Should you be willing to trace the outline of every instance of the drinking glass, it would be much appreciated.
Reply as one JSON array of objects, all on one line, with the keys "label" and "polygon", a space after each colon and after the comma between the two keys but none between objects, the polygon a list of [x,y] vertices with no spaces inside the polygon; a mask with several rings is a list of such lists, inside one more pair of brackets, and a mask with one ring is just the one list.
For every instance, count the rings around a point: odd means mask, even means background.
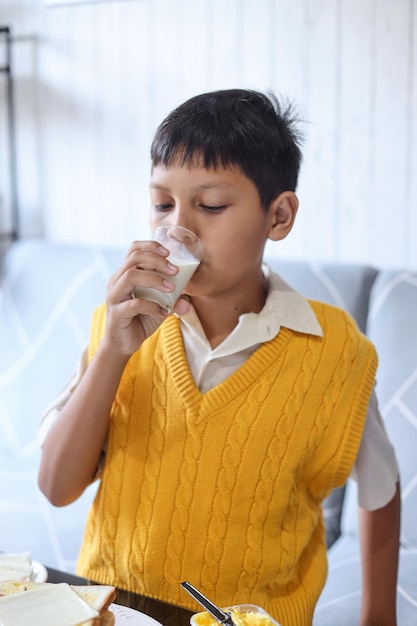
[{"label": "drinking glass", "polygon": [[176,285],[173,292],[166,293],[153,288],[140,286],[135,288],[131,295],[136,298],[141,298],[157,303],[164,308],[170,313],[200,263],[203,253],[203,247],[199,238],[191,231],[184,227],[175,225],[169,226],[161,226],[156,229],[153,235],[153,240],[157,241],[170,251],[168,260],[179,268],[178,272],[175,276],[159,274]]}]

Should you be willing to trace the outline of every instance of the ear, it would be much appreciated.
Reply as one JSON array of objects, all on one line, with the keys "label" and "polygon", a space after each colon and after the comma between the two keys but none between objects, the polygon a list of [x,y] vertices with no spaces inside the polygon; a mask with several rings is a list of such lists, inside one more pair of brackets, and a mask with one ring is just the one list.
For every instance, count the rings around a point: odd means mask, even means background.
[{"label": "ear", "polygon": [[271,203],[269,210],[271,217],[271,223],[268,238],[274,241],[282,240],[287,236],[293,227],[299,204],[298,199],[294,192],[290,191],[285,191],[274,199]]}]

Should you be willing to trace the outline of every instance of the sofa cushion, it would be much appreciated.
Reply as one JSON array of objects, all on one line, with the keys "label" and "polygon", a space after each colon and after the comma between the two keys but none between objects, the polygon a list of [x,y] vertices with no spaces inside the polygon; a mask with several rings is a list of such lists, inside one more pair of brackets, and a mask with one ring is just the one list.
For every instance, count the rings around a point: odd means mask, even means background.
[{"label": "sofa cushion", "polygon": [[0,343],[2,347],[0,358],[0,414],[3,418],[0,422],[5,437],[0,437],[0,448],[5,443],[21,446],[33,443],[39,418],[46,406],[67,381],[74,368],[81,351],[87,344],[91,314],[94,307],[103,301],[110,269],[115,263],[116,252],[104,254],[96,249],[57,245],[35,240],[17,242],[10,249],[4,260],[0,313]]},{"label": "sofa cushion", "polygon": [[356,321],[362,332],[366,332],[366,328],[370,290],[377,275],[377,271],[374,267],[356,264],[318,263],[273,259],[268,259],[269,266],[294,288],[307,298],[328,303],[346,310]]},{"label": "sofa cushion", "polygon": [[[356,321],[362,332],[366,331],[369,298],[371,288],[377,274],[377,270],[371,266],[351,264],[324,264],[273,259],[268,259],[269,266],[280,275],[294,288],[307,298],[322,301],[344,309],[349,312]],[[333,491],[323,504],[323,510],[325,522],[327,547],[331,548],[341,534],[341,517],[344,505],[345,485]]]},{"label": "sofa cushion", "polygon": [[[314,626],[353,626],[359,623],[359,619],[361,600],[361,568],[358,541],[355,535],[343,534],[329,553],[329,572],[328,579],[317,606],[314,619]],[[399,626],[414,626],[417,622],[417,581],[416,577],[417,549],[402,549],[400,553],[399,572],[397,590],[397,622]]]},{"label": "sofa cushion", "polygon": [[[56,509],[47,503],[36,487],[36,475],[40,457],[36,437],[40,416],[71,375],[81,351],[87,344],[92,310],[104,300],[108,277],[121,263],[126,251],[121,249],[97,249],[86,247],[55,244],[42,240],[21,240],[12,245],[4,260],[0,312],[0,457],[0,472],[9,479],[3,481],[0,523],[1,549],[11,551],[26,550],[30,546],[36,546],[34,557],[47,564],[72,570],[81,540],[86,512],[95,490],[91,488],[79,501],[62,509]],[[345,308],[355,317],[361,327],[365,328],[369,290],[376,273],[375,269],[364,266],[327,264],[320,265],[303,262],[268,259],[269,265],[307,297],[332,303]],[[329,546],[339,536],[343,489],[332,493],[324,508]],[[15,484],[22,484],[22,489],[13,489]],[[22,515],[30,510],[30,520]]]},{"label": "sofa cushion", "polygon": [[87,343],[92,309],[104,300],[108,275],[123,259],[121,251],[101,251],[89,248],[56,245],[41,241],[21,240],[10,247],[3,261],[0,301],[0,481],[2,486],[0,504],[0,550],[11,552],[31,550],[33,558],[48,565],[73,571],[79,548],[87,509],[95,493],[95,485],[88,489],[78,501],[62,509],[53,508],[40,493],[36,481],[40,457],[37,434],[40,418],[46,407],[67,381],[73,371],[82,349]]},{"label": "sofa cushion", "polygon": [[[368,323],[368,335],[375,345],[379,356],[379,365],[377,373],[377,392],[381,411],[388,434],[395,448],[399,465],[402,496],[401,542],[397,601],[398,605],[398,623],[402,626],[414,626],[417,622],[417,419],[417,272],[391,271],[386,270],[380,272],[372,287]],[[357,491],[355,483],[348,481],[342,519],[342,536],[329,552],[329,577],[319,601],[314,624],[318,626],[330,626],[336,623],[341,626],[357,623],[359,612],[361,592],[360,552],[357,533]]]},{"label": "sofa cushion", "polygon": [[400,471],[402,495],[402,531],[401,538],[403,545],[417,548],[417,272],[391,271],[383,271],[377,278],[371,293],[368,333],[370,338],[376,345],[380,361],[377,374],[379,403],[388,434],[396,450]]}]

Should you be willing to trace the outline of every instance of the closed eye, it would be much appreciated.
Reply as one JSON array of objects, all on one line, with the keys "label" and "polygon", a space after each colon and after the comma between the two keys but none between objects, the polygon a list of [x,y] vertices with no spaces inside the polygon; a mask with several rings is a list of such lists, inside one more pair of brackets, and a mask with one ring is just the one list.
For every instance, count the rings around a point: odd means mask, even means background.
[{"label": "closed eye", "polygon": [[166,211],[170,209],[173,205],[169,203],[165,203],[167,204],[160,204],[154,205],[155,210],[160,211]]},{"label": "closed eye", "polygon": [[219,212],[226,208],[227,205],[213,206],[211,206],[202,204],[200,205],[205,211],[212,212]]}]

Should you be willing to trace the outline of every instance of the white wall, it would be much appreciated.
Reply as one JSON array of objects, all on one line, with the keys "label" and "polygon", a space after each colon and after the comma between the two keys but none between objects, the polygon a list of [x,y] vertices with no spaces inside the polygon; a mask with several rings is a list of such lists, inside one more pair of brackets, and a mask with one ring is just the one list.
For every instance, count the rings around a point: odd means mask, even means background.
[{"label": "white wall", "polygon": [[[299,186],[300,208],[295,229],[286,241],[269,249],[279,256],[363,262],[385,266],[417,266],[417,0],[127,0],[47,8],[40,0],[0,0],[0,22],[13,26],[18,120],[19,195],[23,235],[43,233],[56,241],[127,245],[134,238],[147,236],[149,147],[153,132],[163,116],[184,99],[202,91],[230,87],[271,88],[296,100],[306,122],[305,158]],[[6,168],[0,167],[0,192],[7,201]],[[0,146],[0,163],[7,158]]]}]

